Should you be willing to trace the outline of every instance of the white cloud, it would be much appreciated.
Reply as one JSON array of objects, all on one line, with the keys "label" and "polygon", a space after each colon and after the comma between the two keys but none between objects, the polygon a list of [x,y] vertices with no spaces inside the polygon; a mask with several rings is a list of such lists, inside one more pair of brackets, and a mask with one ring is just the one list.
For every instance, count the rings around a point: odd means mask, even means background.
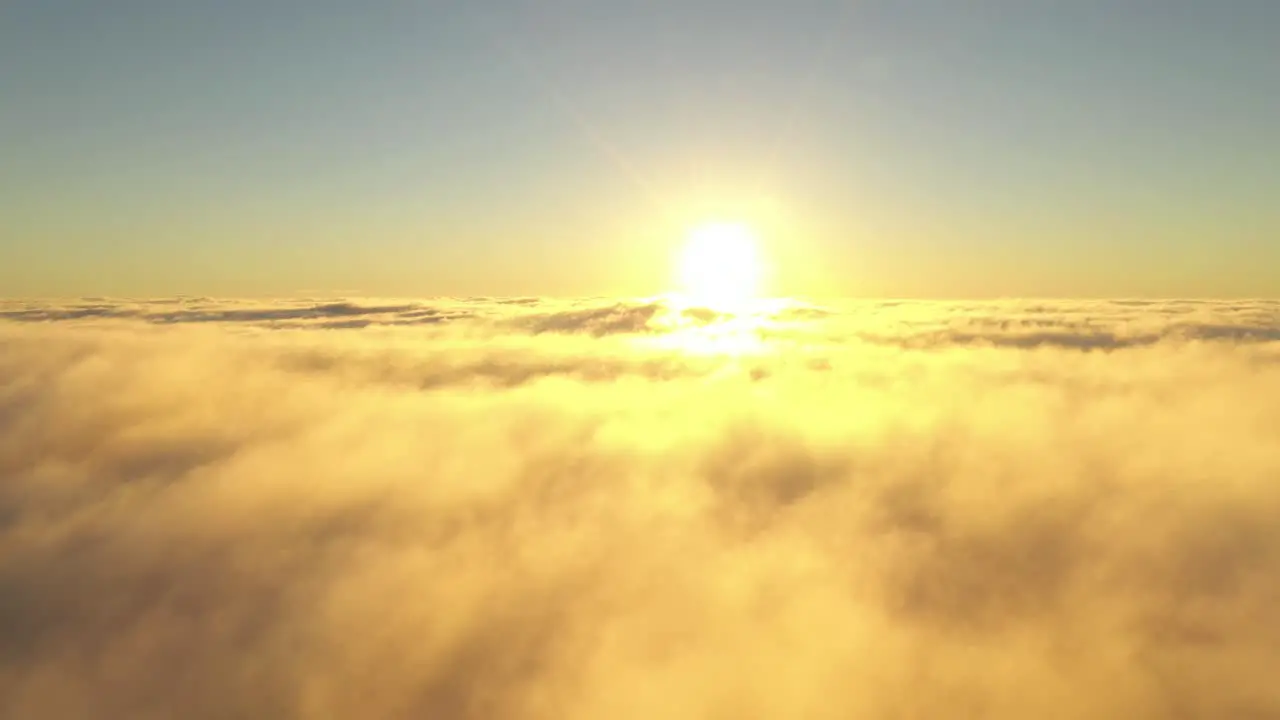
[{"label": "white cloud", "polygon": [[96,301],[0,304],[0,480],[0,717],[704,718],[709,717],[1268,717],[1280,714],[1272,670],[1280,658],[1280,303],[857,303],[821,309],[790,305],[753,319],[679,310],[659,301]]}]

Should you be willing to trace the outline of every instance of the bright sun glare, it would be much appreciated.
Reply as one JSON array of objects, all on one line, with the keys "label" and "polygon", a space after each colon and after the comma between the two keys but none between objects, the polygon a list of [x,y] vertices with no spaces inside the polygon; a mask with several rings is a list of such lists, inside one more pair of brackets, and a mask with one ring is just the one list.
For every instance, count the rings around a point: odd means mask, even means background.
[{"label": "bright sun glare", "polygon": [[757,236],[749,226],[737,223],[709,223],[690,230],[678,264],[681,289],[692,302],[718,307],[738,305],[751,300],[758,294],[763,269]]}]

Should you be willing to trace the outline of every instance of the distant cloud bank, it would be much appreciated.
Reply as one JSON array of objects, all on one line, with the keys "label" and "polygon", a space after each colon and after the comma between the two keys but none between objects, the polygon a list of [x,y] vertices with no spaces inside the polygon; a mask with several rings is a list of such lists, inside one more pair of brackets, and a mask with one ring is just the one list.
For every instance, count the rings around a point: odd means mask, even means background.
[{"label": "distant cloud bank", "polygon": [[[773,303],[746,313],[770,325],[822,320],[853,332],[849,339],[908,346],[986,343],[1022,347],[1045,345],[1092,349],[1152,344],[1166,340],[1269,342],[1280,340],[1280,301],[1126,300],[1073,302],[1017,301],[976,302],[878,301],[847,302],[831,308],[794,303]],[[733,315],[699,307],[681,308],[662,298],[648,301],[507,299],[457,299],[417,301],[283,300],[271,302],[198,298],[127,300],[88,298],[64,303],[0,300],[0,320],[40,323],[103,320],[133,320],[156,324],[236,324],[275,329],[351,329],[449,325],[513,332],[606,335],[660,333],[691,322],[704,325],[734,319]]]},{"label": "distant cloud bank", "polygon": [[0,718],[462,718],[552,720],[587,718],[1175,718],[1280,717],[1280,301],[771,303],[741,314],[680,305],[664,299],[92,300],[68,302],[0,301]]}]

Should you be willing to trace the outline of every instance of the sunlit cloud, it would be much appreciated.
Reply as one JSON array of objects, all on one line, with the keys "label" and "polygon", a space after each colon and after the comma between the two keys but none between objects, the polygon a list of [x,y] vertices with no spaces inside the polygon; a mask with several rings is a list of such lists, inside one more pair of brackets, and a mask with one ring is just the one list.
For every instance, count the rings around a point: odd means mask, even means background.
[{"label": "sunlit cloud", "polygon": [[1269,717],[1280,713],[1272,670],[1280,660],[1280,371],[1280,302],[853,302],[815,306],[775,300],[729,312],[662,298],[619,300],[480,299],[252,301],[97,299],[0,305],[0,717],[562,718]]}]

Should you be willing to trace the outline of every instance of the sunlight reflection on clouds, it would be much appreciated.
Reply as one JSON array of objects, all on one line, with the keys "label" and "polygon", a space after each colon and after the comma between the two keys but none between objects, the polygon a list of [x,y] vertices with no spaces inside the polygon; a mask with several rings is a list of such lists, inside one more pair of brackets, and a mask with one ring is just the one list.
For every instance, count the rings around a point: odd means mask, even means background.
[{"label": "sunlight reflection on clouds", "polygon": [[0,717],[416,717],[473,718],[942,717],[962,710],[986,717],[1269,717],[1280,711],[1270,668],[1280,661],[1280,486],[1280,304],[1266,302],[765,303],[731,313],[665,299],[465,300],[108,300],[0,303],[0,549]]}]

